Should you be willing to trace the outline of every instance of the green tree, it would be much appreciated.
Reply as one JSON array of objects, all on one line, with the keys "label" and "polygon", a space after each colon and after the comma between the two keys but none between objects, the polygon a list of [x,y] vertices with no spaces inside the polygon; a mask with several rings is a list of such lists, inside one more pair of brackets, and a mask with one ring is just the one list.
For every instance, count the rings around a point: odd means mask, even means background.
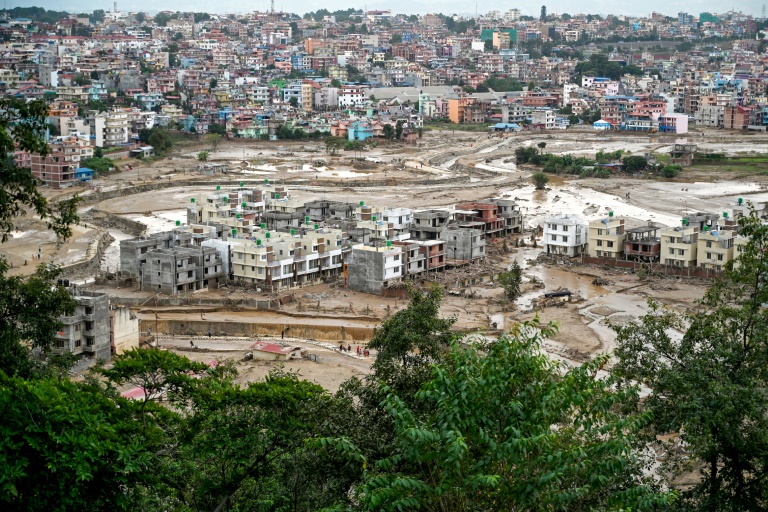
[{"label": "green tree", "polygon": [[632,174],[644,170],[648,167],[648,163],[647,159],[641,156],[626,156],[622,158],[623,169],[626,173]]},{"label": "green tree", "polygon": [[442,362],[435,365],[428,381],[416,395],[425,407],[416,411],[394,393],[389,395],[383,405],[394,422],[396,441],[392,453],[384,459],[368,462],[358,493],[364,510],[580,510],[653,510],[670,505],[676,495],[659,493],[644,476],[637,457],[638,431],[647,421],[647,415],[628,416],[621,413],[623,407],[637,399],[637,387],[614,390],[611,383],[594,376],[609,361],[606,355],[569,370],[542,354],[540,340],[554,333],[554,328],[534,322],[517,328],[512,335],[503,335],[494,343],[453,344]]},{"label": "green tree", "polygon": [[146,19],[146,14],[142,12],[140,12],[135,15],[135,17],[136,21],[140,24],[143,24]]},{"label": "green tree", "polygon": [[197,157],[198,161],[204,162],[208,161],[209,155],[209,151],[205,150],[198,152]]},{"label": "green tree", "polygon": [[[615,374],[628,380],[642,382],[650,388],[650,395],[641,405],[653,415],[651,436],[675,433],[679,441],[662,444],[669,461],[669,468],[693,468],[703,475],[695,487],[683,493],[685,510],[710,511],[748,511],[765,509],[768,492],[768,423],[768,364],[768,345],[765,341],[768,316],[768,229],[756,213],[752,211],[739,219],[739,234],[747,239],[737,252],[737,258],[709,288],[697,309],[682,314],[652,302],[650,312],[635,323],[616,327],[617,342]],[[678,442],[685,446],[685,453],[674,448]]]},{"label": "green tree", "polygon": [[330,85],[331,87],[336,88],[341,88],[342,86],[341,82],[337,79],[335,78],[331,80]]},{"label": "green tree", "polygon": [[369,344],[370,348],[379,351],[373,366],[378,380],[386,384],[399,392],[406,390],[412,395],[429,374],[430,365],[441,358],[452,339],[450,328],[455,322],[456,318],[440,318],[438,314],[443,295],[442,289],[435,285],[427,293],[411,288],[409,292],[410,301],[407,308],[396,313],[384,322]]},{"label": "green tree", "polygon": [[166,26],[168,22],[172,18],[167,14],[163,12],[161,12],[154,16],[154,23],[159,26]]},{"label": "green tree", "polygon": [[544,150],[546,147],[547,143],[545,142],[539,142],[537,145],[537,146],[540,150],[542,155],[543,155]]},{"label": "green tree", "polygon": [[71,236],[71,225],[78,222],[77,209],[80,198],[76,195],[71,199],[51,204],[37,188],[37,180],[33,177],[30,169],[17,167],[12,156],[16,150],[47,155],[48,146],[44,139],[47,124],[48,106],[42,101],[27,102],[4,97],[0,101],[0,242],[5,242],[14,228],[15,219],[26,214],[30,210],[44,220],[59,239],[65,239]]},{"label": "green tree", "polygon": [[395,135],[395,131],[391,124],[385,124],[383,127],[383,135],[386,140],[390,140],[394,139]]},{"label": "green tree", "polygon": [[126,505],[126,490],[151,479],[153,469],[150,464],[152,448],[159,448],[139,430],[140,425],[132,421],[129,401],[111,397],[85,384],[75,384],[67,378],[26,380],[7,376],[0,370],[0,408],[3,412],[3,420],[0,424],[0,509],[23,511],[52,510],[130,510]]},{"label": "green tree", "polygon": [[399,119],[396,123],[395,130],[395,139],[399,141],[402,137],[403,129],[403,121]]},{"label": "green tree", "polygon": [[226,129],[225,125],[215,123],[209,125],[208,130],[209,134],[216,134],[221,136],[226,135]]},{"label": "green tree", "polygon": [[338,137],[332,136],[327,136],[324,140],[327,152],[333,157],[338,151],[342,149],[344,144],[344,140]]},{"label": "green tree", "polygon": [[522,270],[517,261],[514,261],[511,267],[508,271],[500,273],[497,280],[504,290],[506,299],[513,302],[521,296]]},{"label": "green tree", "polygon": [[402,43],[402,35],[400,34],[393,34],[390,39],[389,43],[392,44],[398,44]]},{"label": "green tree", "polygon": [[297,109],[299,105],[299,103],[298,98],[294,96],[292,96],[289,100],[289,105],[295,109]]},{"label": "green tree", "polygon": [[216,88],[218,84],[218,80],[216,78],[212,78],[210,81],[210,89],[214,89]]},{"label": "green tree", "polygon": [[100,23],[104,21],[105,13],[105,11],[101,9],[97,9],[92,12],[92,13],[90,17],[90,21],[95,24]]},{"label": "green tree", "polygon": [[539,171],[532,174],[530,178],[534,185],[537,190],[541,190],[545,189],[546,185],[549,181],[549,177],[543,172]]},{"label": "green tree", "polygon": [[682,166],[675,164],[667,164],[662,167],[660,172],[663,177],[671,179],[677,177],[682,170]]},{"label": "green tree", "polygon": [[210,133],[206,135],[205,140],[211,145],[212,151],[212,153],[216,151],[219,144],[221,142],[222,136],[218,134]]},{"label": "green tree", "polygon": [[17,375],[26,378],[45,372],[45,365],[33,359],[33,350],[49,356],[56,343],[55,336],[61,327],[60,317],[73,314],[76,304],[65,288],[56,284],[56,279],[60,274],[60,270],[53,266],[44,264],[39,266],[34,274],[27,278],[7,275],[9,267],[6,261],[0,257],[0,374]]}]

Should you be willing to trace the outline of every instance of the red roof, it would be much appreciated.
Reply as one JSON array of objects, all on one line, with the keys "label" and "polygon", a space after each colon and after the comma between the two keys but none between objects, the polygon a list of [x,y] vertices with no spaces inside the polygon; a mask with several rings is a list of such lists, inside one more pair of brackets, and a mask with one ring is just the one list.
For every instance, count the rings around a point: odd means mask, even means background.
[{"label": "red roof", "polygon": [[296,350],[300,349],[296,347],[284,347],[273,343],[257,342],[250,347],[251,349],[263,352],[278,354],[287,354]]},{"label": "red roof", "polygon": [[140,387],[135,388],[131,389],[120,394],[122,397],[133,400],[143,400],[145,397],[145,392],[144,388]]}]

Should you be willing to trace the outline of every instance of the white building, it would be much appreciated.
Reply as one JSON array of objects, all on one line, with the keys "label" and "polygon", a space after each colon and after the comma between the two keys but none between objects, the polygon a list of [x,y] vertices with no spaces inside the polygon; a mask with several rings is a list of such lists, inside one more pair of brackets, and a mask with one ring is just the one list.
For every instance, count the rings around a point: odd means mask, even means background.
[{"label": "white building", "polygon": [[573,257],[586,252],[588,241],[588,226],[581,216],[573,214],[559,214],[544,218],[543,240],[547,254],[562,255]]},{"label": "white building", "polygon": [[403,240],[410,238],[410,230],[413,220],[412,212],[410,208],[396,208],[385,210],[381,213],[381,217],[385,224],[390,224],[392,229],[394,230],[394,239]]}]

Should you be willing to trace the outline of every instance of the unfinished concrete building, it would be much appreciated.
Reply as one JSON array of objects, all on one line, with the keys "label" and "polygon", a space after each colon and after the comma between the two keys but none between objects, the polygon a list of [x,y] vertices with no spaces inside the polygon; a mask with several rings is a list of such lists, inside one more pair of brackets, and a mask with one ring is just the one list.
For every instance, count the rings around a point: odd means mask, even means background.
[{"label": "unfinished concrete building", "polygon": [[439,239],[444,228],[448,225],[450,218],[450,212],[441,210],[427,210],[423,211],[414,212],[413,217],[413,223],[410,230],[412,239],[423,240],[435,240]]},{"label": "unfinished concrete building", "polygon": [[367,246],[359,245],[352,248],[349,263],[347,267],[347,285],[351,290],[374,294],[381,294],[384,287],[394,282],[399,282],[402,277],[402,247],[388,246],[379,243],[374,246]]},{"label": "unfinished concrete building", "polygon": [[356,204],[329,200],[316,200],[305,203],[305,214],[310,217],[310,222],[324,222],[333,221],[350,220],[354,218]]},{"label": "unfinished concrete building", "polygon": [[141,266],[139,279],[141,289],[169,295],[187,291],[193,291],[217,287],[224,274],[222,261],[217,250],[211,247],[188,246],[165,249],[158,249],[145,253],[146,260]]},{"label": "unfinished concrete building", "polygon": [[497,205],[498,210],[498,214],[503,220],[503,229],[502,234],[505,235],[522,233],[523,227],[523,215],[517,202],[512,199],[496,199],[492,201]]},{"label": "unfinished concrete building", "polygon": [[55,333],[55,345],[52,353],[59,354],[70,353],[76,355],[90,356],[100,359],[109,360],[112,355],[110,339],[110,315],[109,298],[106,294],[94,292],[81,291],[73,287],[70,291],[77,304],[75,311],[72,315],[61,318],[62,328]]},{"label": "unfinished concrete building", "polygon": [[624,247],[625,259],[646,262],[659,262],[661,253],[661,240],[659,233],[661,227],[649,221],[648,225],[634,228],[627,229]]},{"label": "unfinished concrete building", "polygon": [[454,265],[458,264],[467,263],[477,260],[483,260],[485,256],[486,239],[482,232],[478,229],[467,228],[454,225],[450,225],[443,230],[440,238],[445,241],[445,249],[446,257],[453,262]]},{"label": "unfinished concrete building", "polygon": [[228,227],[220,225],[204,225],[179,226],[171,231],[156,233],[146,236],[120,241],[120,272],[126,276],[138,276],[142,264],[146,262],[146,254],[151,251],[176,247],[191,246],[199,246],[202,242],[207,240],[227,238]]}]

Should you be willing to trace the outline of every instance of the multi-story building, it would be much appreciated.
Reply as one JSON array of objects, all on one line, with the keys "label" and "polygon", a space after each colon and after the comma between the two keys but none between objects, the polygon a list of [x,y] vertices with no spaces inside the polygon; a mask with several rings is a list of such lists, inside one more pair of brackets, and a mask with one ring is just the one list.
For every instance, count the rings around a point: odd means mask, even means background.
[{"label": "multi-story building", "polygon": [[591,257],[614,258],[622,258],[624,254],[624,244],[626,235],[625,230],[625,219],[612,216],[614,212],[610,212],[608,216],[602,219],[591,221],[589,226],[588,252]]},{"label": "multi-story building", "polygon": [[353,247],[349,257],[349,262],[346,266],[347,282],[349,289],[366,293],[381,294],[383,289],[392,283],[401,281],[403,269],[402,263],[403,253],[403,247],[392,246],[392,242],[387,241],[386,245],[377,241],[374,246],[366,245],[357,245]]},{"label": "multi-story building", "polygon": [[398,239],[400,240],[410,238],[410,228],[413,222],[413,215],[410,208],[393,208],[381,212],[381,218],[384,223],[390,224],[393,231],[393,239]]},{"label": "multi-story building", "polygon": [[[426,210],[413,213],[414,221],[411,230],[411,237],[418,240],[436,240],[441,238],[442,232],[447,225],[450,219],[450,212],[441,210]],[[449,257],[453,256],[449,253]]]},{"label": "multi-story building", "polygon": [[663,229],[660,232],[661,243],[660,254],[660,258],[661,262],[667,265],[683,267],[695,267],[697,263],[697,256],[699,228],[688,224],[687,220],[683,219],[683,225],[678,227]]},{"label": "multi-story building", "polygon": [[451,121],[456,124],[467,123],[476,124],[484,122],[485,118],[482,108],[476,102],[476,98],[463,96],[458,98],[450,98],[447,100],[448,108],[448,116]]},{"label": "multi-story building", "polygon": [[182,292],[216,288],[224,275],[221,257],[216,249],[209,247],[189,246],[185,247],[175,247],[167,249],[157,249],[146,253],[146,261],[141,265],[139,279],[141,289],[170,295]]},{"label": "multi-story building", "polygon": [[76,181],[76,171],[80,166],[80,161],[93,156],[93,149],[87,141],[78,137],[62,137],[49,141],[48,155],[31,154],[30,164],[33,176],[47,185],[56,188],[62,188],[72,186]]},{"label": "multi-story building", "polygon": [[697,260],[698,266],[702,268],[713,269],[718,271],[723,270],[726,264],[734,258],[734,243],[737,236],[735,231],[714,229],[710,231],[709,226],[704,226],[703,231],[699,233],[697,243],[698,247]]},{"label": "multi-story building", "polygon": [[544,219],[543,242],[547,254],[562,255],[572,257],[580,255],[586,252],[588,242],[587,237],[588,231],[588,227],[580,215],[569,214],[560,214],[547,217]]},{"label": "multi-story building", "polygon": [[461,227],[457,225],[450,225],[442,230],[439,239],[445,241],[445,251],[447,258],[452,259],[454,264],[463,263],[467,263],[478,260],[483,260],[485,256],[486,239],[482,232],[478,229]]},{"label": "multi-story building", "polygon": [[76,290],[72,288],[71,292],[77,305],[74,313],[70,316],[60,318],[62,326],[60,330],[55,333],[55,345],[52,352],[56,354],[70,353],[76,355],[92,356],[98,359],[109,360],[112,355],[110,343],[110,311],[109,298],[106,294]]},{"label": "multi-story building", "polygon": [[341,230],[335,229],[294,229],[289,233],[260,229],[239,244],[231,246],[232,256],[232,274],[235,281],[254,284],[266,290],[276,291],[335,276],[341,273],[346,251],[345,236]]},{"label": "multi-story building", "polygon": [[638,261],[649,262],[659,262],[661,251],[661,240],[658,233],[661,228],[650,222],[647,226],[643,226],[634,228],[627,229],[627,234],[624,246],[626,258]]}]

